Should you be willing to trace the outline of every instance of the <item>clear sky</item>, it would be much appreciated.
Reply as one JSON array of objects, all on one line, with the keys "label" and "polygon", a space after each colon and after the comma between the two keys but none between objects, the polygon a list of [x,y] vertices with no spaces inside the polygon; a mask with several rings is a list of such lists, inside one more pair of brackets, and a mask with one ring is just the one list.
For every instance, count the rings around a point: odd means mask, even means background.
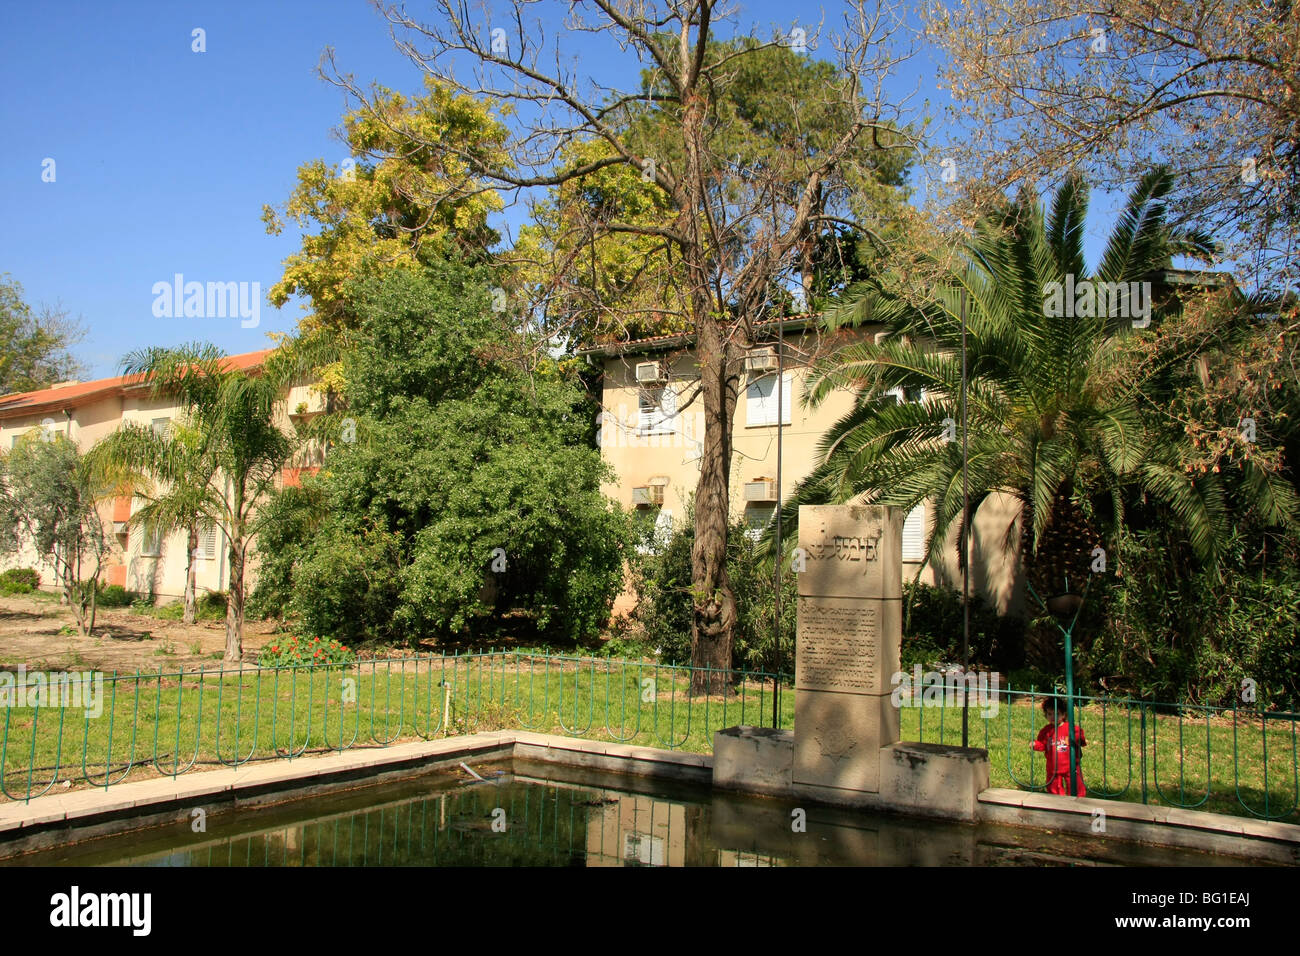
[{"label": "clear sky", "polygon": [[[319,157],[336,164],[348,156],[334,133],[348,104],[343,93],[315,73],[325,47],[334,47],[340,67],[364,85],[374,82],[413,93],[420,88],[421,72],[394,48],[385,19],[363,0],[230,0],[223,2],[0,1],[0,121],[6,145],[0,152],[0,271],[21,282],[29,305],[60,305],[90,328],[87,340],[75,350],[96,377],[116,374],[121,357],[130,349],[205,339],[234,354],[269,346],[266,332],[292,330],[302,310],[293,302],[278,310],[265,301],[266,290],[281,276],[281,261],[298,247],[299,233],[291,227],[278,237],[265,234],[261,206],[286,200],[300,164]],[[178,272],[187,281],[260,283],[262,298],[256,327],[240,318],[155,317],[154,283],[171,283]],[[792,11],[810,25],[821,18],[816,8],[762,0],[743,4],[738,26],[764,32],[793,25]],[[934,90],[933,53],[913,62],[891,80],[900,95],[922,84],[921,96],[945,102]],[[583,64],[605,72],[627,65],[629,86],[635,62],[575,34],[572,43]],[[557,25],[568,4],[539,6]],[[192,30],[205,30],[205,53],[193,52]],[[832,28],[838,7],[830,4],[827,26]]]}]

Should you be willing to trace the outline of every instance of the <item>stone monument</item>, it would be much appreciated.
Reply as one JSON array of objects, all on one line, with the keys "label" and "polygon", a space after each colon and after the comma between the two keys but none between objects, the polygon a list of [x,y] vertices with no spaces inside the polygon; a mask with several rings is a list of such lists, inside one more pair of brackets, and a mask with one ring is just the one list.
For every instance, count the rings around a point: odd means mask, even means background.
[{"label": "stone monument", "polygon": [[800,506],[798,551],[795,557],[798,574],[794,731],[742,726],[718,731],[714,739],[713,781],[716,787],[851,806],[870,807],[967,820],[979,818],[978,794],[990,786],[986,751],[924,743],[900,743],[900,711],[893,698],[900,670],[902,611],[901,511],[880,505]]},{"label": "stone monument", "polygon": [[901,512],[878,506],[801,506],[798,539],[804,570],[799,574],[795,674],[796,703],[793,784],[800,790],[879,792],[880,749],[899,740],[899,710],[891,703],[892,676],[900,670],[901,626]]}]

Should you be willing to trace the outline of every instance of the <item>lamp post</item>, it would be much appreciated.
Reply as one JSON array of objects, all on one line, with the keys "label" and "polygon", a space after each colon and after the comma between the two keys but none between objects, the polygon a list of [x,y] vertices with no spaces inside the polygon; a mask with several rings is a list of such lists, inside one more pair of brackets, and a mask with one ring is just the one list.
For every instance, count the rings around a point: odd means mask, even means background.
[{"label": "lamp post", "polygon": [[[1026,585],[1040,605],[1053,616],[1054,622],[1064,636],[1065,669],[1067,701],[1067,733],[1069,764],[1069,794],[1077,797],[1077,765],[1075,747],[1073,650],[1072,641],[1073,630],[1084,603],[1090,582],[1086,582],[1082,592],[1071,592],[1068,576],[1064,580],[1064,590],[1053,595],[1044,600],[1027,580]],[[1061,622],[1069,619],[1068,627]]]}]

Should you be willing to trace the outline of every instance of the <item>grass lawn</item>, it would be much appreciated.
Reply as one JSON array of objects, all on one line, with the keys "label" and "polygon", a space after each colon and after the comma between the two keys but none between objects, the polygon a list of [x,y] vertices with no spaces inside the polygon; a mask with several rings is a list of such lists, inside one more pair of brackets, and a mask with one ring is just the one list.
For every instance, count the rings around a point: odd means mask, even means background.
[{"label": "grass lawn", "polygon": [[[710,753],[715,730],[742,723],[772,725],[772,683],[746,681],[734,695],[689,699],[687,669],[646,663],[508,653],[371,663],[331,668],[155,673],[105,679],[101,716],[89,720],[81,708],[9,707],[0,719],[0,768],[5,798],[20,799],[70,787],[102,786],[131,777],[180,773],[245,761],[495,729],[519,729]],[[1266,734],[1259,721],[1147,712],[1144,726],[1138,707],[1091,704],[1076,713],[1090,746],[1084,750],[1083,771],[1090,795],[1142,801],[1145,756],[1146,801],[1242,815],[1267,812],[1288,822],[1300,822],[1296,809],[1296,723],[1290,720],[1269,719]],[[993,786],[1042,788],[1044,758],[1029,748],[1044,718],[1026,697],[985,716],[975,704],[970,709],[970,743],[988,748]],[[902,739],[951,744],[961,743],[961,708],[904,708],[901,714]],[[794,692],[787,688],[780,695],[780,727],[794,726]],[[444,714],[444,680],[449,690],[450,713]]]}]

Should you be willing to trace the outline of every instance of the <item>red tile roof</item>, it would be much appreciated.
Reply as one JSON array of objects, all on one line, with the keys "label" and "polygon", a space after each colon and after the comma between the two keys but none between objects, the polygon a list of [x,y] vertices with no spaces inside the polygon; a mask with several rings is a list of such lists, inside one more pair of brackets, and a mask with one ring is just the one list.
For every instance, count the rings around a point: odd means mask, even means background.
[{"label": "red tile roof", "polygon": [[[51,388],[0,396],[0,419],[19,417],[51,410],[80,407],[110,396],[123,394],[127,389],[144,383],[142,375],[115,377]],[[227,369],[246,370],[260,367],[272,348],[227,357],[224,361]]]},{"label": "red tile roof", "polygon": [[[686,346],[693,342],[695,337],[693,332],[681,332],[630,340],[606,342],[576,349],[578,355],[606,355],[633,354],[645,351],[652,351],[663,347]],[[774,319],[764,320],[755,323],[754,330],[761,333],[775,330],[779,324],[789,327],[797,328],[820,317],[820,313],[803,313]]]}]

